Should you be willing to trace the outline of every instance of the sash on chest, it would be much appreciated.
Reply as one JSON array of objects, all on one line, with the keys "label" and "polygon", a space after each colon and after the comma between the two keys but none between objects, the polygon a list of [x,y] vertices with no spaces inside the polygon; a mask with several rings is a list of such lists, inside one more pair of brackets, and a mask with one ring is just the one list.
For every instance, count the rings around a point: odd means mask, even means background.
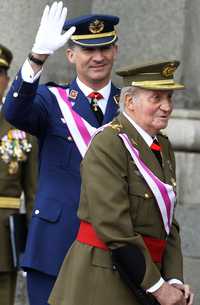
[{"label": "sash on chest", "polygon": [[161,181],[145,164],[140,158],[139,152],[132,144],[128,137],[125,133],[121,134],[118,135],[122,139],[124,144],[130,153],[138,169],[142,175],[155,197],[160,211],[165,230],[167,234],[169,234],[172,221],[176,196],[172,186]]},{"label": "sash on chest", "polygon": [[66,89],[61,88],[57,87],[52,87],[48,89],[56,96],[56,98],[59,106],[63,116],[66,124],[75,143],[82,157],[84,157],[85,154],[92,137],[95,133],[97,129],[89,124],[88,122],[72,109],[72,107],[71,103],[68,99]]}]

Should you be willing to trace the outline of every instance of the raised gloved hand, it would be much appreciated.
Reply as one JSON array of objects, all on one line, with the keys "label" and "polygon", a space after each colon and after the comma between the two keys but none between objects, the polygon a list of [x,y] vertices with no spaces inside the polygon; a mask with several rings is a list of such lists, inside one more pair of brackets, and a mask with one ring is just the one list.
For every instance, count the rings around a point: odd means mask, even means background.
[{"label": "raised gloved hand", "polygon": [[42,54],[52,54],[66,43],[70,37],[74,32],[76,28],[72,27],[67,31],[63,35],[62,32],[63,26],[66,19],[67,13],[67,8],[63,6],[63,2],[54,2],[50,8],[47,4],[44,10],[41,20],[40,24],[32,50],[33,53]]}]

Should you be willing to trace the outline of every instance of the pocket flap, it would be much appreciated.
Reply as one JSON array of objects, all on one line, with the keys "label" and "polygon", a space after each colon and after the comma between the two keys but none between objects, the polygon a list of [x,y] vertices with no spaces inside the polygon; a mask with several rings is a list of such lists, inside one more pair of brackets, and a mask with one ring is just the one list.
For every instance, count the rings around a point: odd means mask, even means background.
[{"label": "pocket flap", "polygon": [[92,261],[92,265],[101,267],[106,268],[112,269],[112,262],[111,255],[110,251],[106,251],[96,248],[94,248],[93,256]]},{"label": "pocket flap", "polygon": [[145,181],[143,183],[139,182],[136,182],[129,184],[129,193],[132,195],[143,197],[144,199],[148,199],[153,197],[153,194],[151,190],[148,186]]},{"label": "pocket flap", "polygon": [[33,217],[37,217],[45,220],[50,222],[54,222],[58,221],[59,217],[60,217],[63,206],[63,204],[62,202],[58,202],[55,198],[55,200],[49,199],[50,200],[43,201],[41,205],[34,208],[33,213]]}]

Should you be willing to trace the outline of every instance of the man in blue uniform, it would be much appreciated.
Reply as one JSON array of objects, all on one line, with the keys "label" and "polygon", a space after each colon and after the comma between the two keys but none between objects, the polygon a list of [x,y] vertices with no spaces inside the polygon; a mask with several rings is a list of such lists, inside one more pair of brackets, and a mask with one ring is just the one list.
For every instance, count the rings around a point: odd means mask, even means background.
[{"label": "man in blue uniform", "polygon": [[[67,10],[61,2],[54,2],[50,8],[46,5],[32,51],[28,57],[15,79],[7,96],[4,107],[5,116],[13,125],[38,137],[39,143],[39,179],[35,205],[30,226],[26,250],[22,262],[22,267],[27,269],[27,278],[29,299],[31,305],[46,305],[51,290],[65,255],[76,236],[79,224],[76,214],[80,192],[80,163],[92,135],[98,127],[109,122],[116,114],[118,110],[118,100],[119,90],[110,81],[112,66],[117,54],[117,35],[114,27],[119,21],[119,17],[106,15],[89,15],[66,21]],[[42,67],[48,56],[66,43],[70,39],[67,51],[67,57],[70,63],[75,65],[78,77],[65,87],[51,83],[39,86],[39,77],[42,71]]]}]

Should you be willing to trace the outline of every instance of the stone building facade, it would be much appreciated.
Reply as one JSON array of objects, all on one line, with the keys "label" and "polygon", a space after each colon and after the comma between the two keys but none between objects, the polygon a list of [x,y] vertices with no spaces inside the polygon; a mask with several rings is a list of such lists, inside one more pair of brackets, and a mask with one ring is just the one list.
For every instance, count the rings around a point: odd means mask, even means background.
[{"label": "stone building facade", "polygon": [[[200,62],[199,58],[200,50],[200,9],[199,0],[117,0],[113,1],[109,0],[63,0],[64,4],[68,7],[69,17],[74,17],[81,14],[96,13],[102,13],[118,15],[121,19],[118,31],[120,36],[119,43],[119,55],[116,68],[130,63],[134,64],[171,58],[176,58],[182,61],[177,77],[186,83],[187,87],[186,92],[175,94],[174,101],[176,110],[174,112],[168,128],[168,132],[176,153],[179,203],[177,210],[177,216],[181,224],[182,244],[184,256],[185,278],[194,288],[196,295],[195,305],[200,303],[199,283],[200,273],[200,226],[199,222],[200,208],[200,118]],[[0,19],[1,37],[0,42],[12,49],[14,54],[14,59],[11,71],[12,79],[31,49],[45,3],[53,3],[47,0],[17,0],[2,1],[0,8]],[[68,82],[73,76],[74,71],[70,68],[65,60],[65,49],[63,48],[50,57],[43,73],[42,81],[54,80],[58,82]],[[114,81],[120,86],[120,79],[113,74]],[[21,294],[22,289],[18,289],[18,301]]]}]

